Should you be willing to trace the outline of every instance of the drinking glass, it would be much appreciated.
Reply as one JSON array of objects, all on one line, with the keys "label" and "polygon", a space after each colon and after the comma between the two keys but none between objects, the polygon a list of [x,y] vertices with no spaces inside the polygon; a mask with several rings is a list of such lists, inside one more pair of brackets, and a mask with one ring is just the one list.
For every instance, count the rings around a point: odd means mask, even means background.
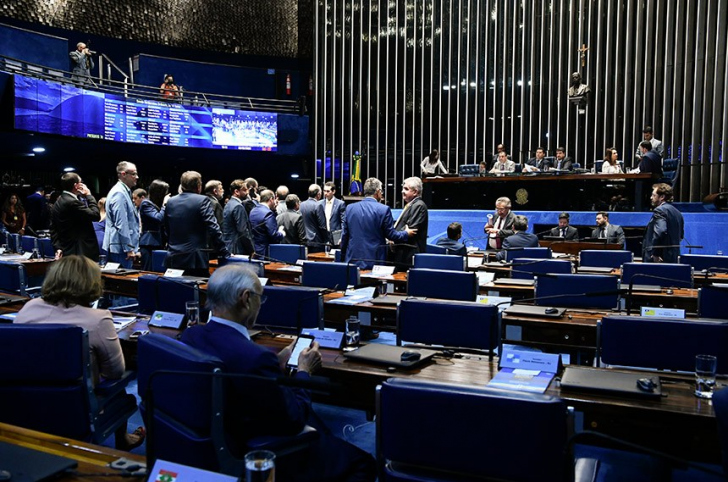
[{"label": "drinking glass", "polygon": [[717,367],[717,357],[710,355],[696,355],[695,362],[695,379],[696,381],[695,396],[708,399],[712,398],[715,382]]},{"label": "drinking glass", "polygon": [[200,315],[199,308],[199,302],[195,301],[187,301],[185,307],[186,305],[186,310],[187,326],[192,326],[198,324]]},{"label": "drinking glass", "polygon": [[275,482],[275,455],[273,452],[264,450],[249,451],[245,456],[246,482]]},{"label": "drinking glass", "polygon": [[360,339],[360,327],[361,325],[360,320],[354,317],[350,317],[350,318],[346,320],[346,343],[347,347],[358,347]]},{"label": "drinking glass", "polygon": [[106,266],[107,262],[107,255],[99,255],[99,261],[98,263],[101,268],[103,268]]},{"label": "drinking glass", "polygon": [[380,297],[388,295],[387,294],[388,286],[387,282],[381,282],[378,286],[378,293]]}]

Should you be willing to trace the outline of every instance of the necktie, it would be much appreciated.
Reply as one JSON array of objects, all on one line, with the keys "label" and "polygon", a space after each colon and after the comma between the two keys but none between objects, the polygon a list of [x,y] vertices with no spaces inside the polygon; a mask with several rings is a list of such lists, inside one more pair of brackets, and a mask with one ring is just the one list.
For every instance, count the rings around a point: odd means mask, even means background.
[{"label": "necktie", "polygon": [[600,232],[600,236],[598,236],[602,239],[606,238],[606,228],[602,227]]},{"label": "necktie", "polygon": [[563,161],[559,160],[557,164],[557,170],[561,169],[561,162]]},{"label": "necktie", "polygon": [[[501,249],[502,245],[502,239],[500,236],[496,235],[496,239],[495,240],[497,249]],[[502,228],[503,222],[503,218],[499,217],[498,219],[497,226],[496,226],[499,230]]]},{"label": "necktie", "polygon": [[566,228],[562,228],[561,233],[561,237],[564,238],[565,238]]},{"label": "necktie", "polygon": [[505,170],[505,163],[500,163],[500,170],[503,171]]}]

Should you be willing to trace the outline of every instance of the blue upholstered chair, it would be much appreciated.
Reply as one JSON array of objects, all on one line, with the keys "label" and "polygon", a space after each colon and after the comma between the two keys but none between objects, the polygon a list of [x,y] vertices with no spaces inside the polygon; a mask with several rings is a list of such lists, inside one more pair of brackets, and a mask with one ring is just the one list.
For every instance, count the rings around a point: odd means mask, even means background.
[{"label": "blue upholstered chair", "polygon": [[715,318],[728,320],[728,309],[726,309],[726,299],[728,299],[728,288],[711,285],[700,288],[698,295],[698,313],[701,318]]},{"label": "blue upholstered chair", "polygon": [[164,264],[168,254],[167,250],[152,250],[152,271],[159,273],[163,273],[167,270]]},{"label": "blue upholstered chair", "polygon": [[622,267],[622,275],[621,282],[623,287],[628,287],[631,283],[634,285],[646,285],[666,287],[693,288],[693,270],[691,266],[686,264],[668,263],[625,263]]},{"label": "blue upholstered chair", "polygon": [[669,159],[664,159],[662,165],[663,177],[656,182],[665,183],[671,186],[676,186],[679,178],[679,159],[675,158],[667,158]]},{"label": "blue upholstered chair", "polygon": [[269,253],[268,255],[271,260],[283,262],[289,264],[295,264],[299,260],[307,260],[307,251],[306,246],[290,244],[271,244],[269,247]]},{"label": "blue upholstered chair", "polygon": [[348,285],[358,285],[360,282],[360,275],[359,268],[354,264],[334,262],[307,262],[303,262],[302,277],[301,284],[304,286],[325,288],[344,291]]},{"label": "blue upholstered chair", "polygon": [[470,302],[419,300],[402,300],[397,307],[397,344],[401,345],[402,341],[430,345],[438,345],[456,348],[467,348],[490,351],[492,353],[499,343],[499,334],[498,325],[499,321],[498,308],[494,306]]},{"label": "blue upholstered chair", "polygon": [[598,325],[598,350],[602,364],[693,372],[695,367],[695,355],[706,354],[717,356],[718,362],[718,372],[724,374],[728,373],[728,323],[708,320],[681,320],[650,317],[605,316]]},{"label": "blue upholstered chair", "polygon": [[618,304],[618,280],[615,276],[580,274],[551,274],[544,276],[537,274],[535,286],[536,305],[547,305],[571,308],[589,308],[612,309],[616,308]]},{"label": "blue upholstered chair", "polygon": [[713,392],[712,402],[718,426],[718,433],[721,443],[723,467],[724,473],[728,475],[728,388],[724,388]]},{"label": "blue upholstered chair", "polygon": [[34,249],[38,249],[38,245],[37,243],[38,239],[34,236],[24,235],[21,238],[21,244],[23,251],[28,252],[32,252]]},{"label": "blue upholstered chair", "polygon": [[[228,375],[221,373],[223,365],[219,359],[171,338],[156,334],[140,336],[138,349],[139,371],[139,394],[142,398],[141,409],[147,429],[147,458],[152,462],[159,458],[200,468],[238,476],[244,471],[243,454],[250,450],[272,450],[278,459],[304,451],[319,434],[310,428],[295,436],[255,436],[247,440],[244,447],[239,445],[245,437],[246,426],[236,423],[225,423],[225,390],[230,389],[232,383],[244,383],[246,391],[257,394],[249,402],[280,404],[282,395],[278,389],[276,379],[239,375]],[[226,430],[235,430],[235,437],[226,437]],[[234,410],[249,410],[249,408],[237,406]]]},{"label": "blue upholstered chair", "polygon": [[38,244],[40,253],[43,257],[50,258],[54,258],[55,254],[55,250],[53,246],[50,238],[38,238]]},{"label": "blue upholstered chair", "polygon": [[475,272],[467,272],[444,270],[417,268],[413,268],[408,271],[407,288],[407,295],[412,296],[451,300],[462,301],[475,301],[478,293],[478,281]]},{"label": "blue upholstered chair", "polygon": [[22,235],[15,233],[7,233],[7,242],[8,250],[12,252],[19,252],[19,248],[22,248]]},{"label": "blue upholstered chair", "polygon": [[525,248],[516,248],[506,251],[505,259],[508,263],[521,258],[540,259],[552,259],[552,250],[548,247],[527,247]]},{"label": "blue upholstered chair", "polygon": [[518,258],[513,264],[511,273],[511,277],[517,279],[532,279],[536,273],[572,274],[572,266],[571,261],[565,260],[526,258]]},{"label": "blue upholstered chair", "polygon": [[266,303],[262,304],[257,319],[257,325],[293,329],[298,332],[302,328],[323,328],[324,322],[324,312],[323,295],[320,288],[314,288],[295,286],[265,286],[263,294],[267,297]]},{"label": "blue upholstered chair", "polygon": [[728,272],[728,256],[689,254],[684,254],[679,257],[679,263],[691,265],[695,271],[703,271],[707,273],[714,272]]},{"label": "blue upholstered chair", "polygon": [[629,263],[633,262],[634,255],[631,251],[623,250],[581,250],[579,258],[579,263],[580,267],[614,268],[620,268],[625,263]]},{"label": "blue upholstered chair", "polygon": [[[380,482],[399,481],[505,480],[517,481],[536,480],[548,482],[568,480],[564,472],[572,465],[566,463],[567,424],[568,416],[567,408],[561,400],[550,396],[413,380],[393,377],[377,388],[377,461]],[[412,441],[428,441],[419,444]]]},{"label": "blue upholstered chair", "polygon": [[0,262],[0,291],[3,291],[24,296],[29,296],[28,290],[27,279],[25,268],[21,263],[7,262]]},{"label": "blue upholstered chair", "polygon": [[58,324],[0,324],[0,421],[60,436],[99,444],[125,424],[127,420],[136,410],[136,398],[125,393],[124,388],[130,379],[131,371],[119,381],[105,381],[94,389],[92,376],[88,333],[80,327]]},{"label": "blue upholstered chair", "polygon": [[199,301],[199,288],[197,282],[180,278],[170,278],[159,275],[149,274],[143,274],[138,279],[138,300],[139,304],[138,308],[140,313],[150,314],[157,310],[176,313],[185,313],[185,304],[189,301]]},{"label": "blue upholstered chair", "polygon": [[448,250],[444,247],[438,245],[428,244],[426,246],[426,253],[433,254],[438,254],[443,255],[448,254]]},{"label": "blue upholstered chair", "polygon": [[462,256],[449,255],[445,254],[433,254],[419,253],[414,255],[414,268],[418,268],[441,269],[457,271],[465,271],[466,267],[466,257]]},{"label": "blue upholstered chair", "polygon": [[224,266],[231,263],[240,263],[249,268],[259,277],[265,277],[265,264],[263,261],[254,259],[252,260],[247,256],[232,256],[228,258],[221,258],[218,262],[220,267]]}]

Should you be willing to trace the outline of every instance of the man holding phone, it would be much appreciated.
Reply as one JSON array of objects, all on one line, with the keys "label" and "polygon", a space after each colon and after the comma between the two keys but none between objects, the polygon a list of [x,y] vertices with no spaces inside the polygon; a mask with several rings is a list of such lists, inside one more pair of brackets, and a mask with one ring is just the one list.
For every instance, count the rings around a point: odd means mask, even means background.
[{"label": "man holding phone", "polygon": [[[376,476],[374,458],[356,447],[329,434],[325,427],[316,424],[316,416],[312,417],[310,393],[304,389],[279,386],[277,392],[255,393],[243,381],[239,385],[233,383],[228,394],[228,406],[234,407],[227,419],[228,438],[242,445],[247,438],[265,435],[294,435],[302,431],[307,424],[319,429],[319,436],[309,454],[301,460],[276,462],[276,471],[285,480],[308,481],[374,481]],[[276,378],[281,376],[285,368],[289,365],[294,343],[277,354],[251,341],[248,330],[254,324],[265,297],[259,278],[248,268],[235,263],[218,269],[210,277],[207,293],[207,304],[212,313],[209,323],[189,328],[183,332],[181,339],[184,343],[220,358],[229,372]],[[297,369],[293,376],[305,380],[322,365],[318,342],[304,340],[297,361]]]},{"label": "man holding phone", "polygon": [[94,261],[99,262],[99,248],[93,224],[100,219],[100,212],[97,202],[78,174],[74,172],[64,173],[61,179],[62,193],[54,204],[51,213],[51,237],[57,258],[63,255],[83,255]]}]

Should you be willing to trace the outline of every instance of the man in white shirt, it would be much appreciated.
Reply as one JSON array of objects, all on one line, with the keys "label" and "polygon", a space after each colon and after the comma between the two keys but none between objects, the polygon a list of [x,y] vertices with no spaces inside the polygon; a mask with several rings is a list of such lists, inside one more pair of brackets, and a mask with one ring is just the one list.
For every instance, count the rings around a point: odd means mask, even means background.
[{"label": "man in white shirt", "polygon": [[[662,159],[664,156],[664,146],[662,142],[654,137],[653,130],[651,126],[645,126],[642,131],[643,135],[643,140],[651,143],[652,147],[652,151],[656,152]],[[635,153],[635,160],[640,161],[643,155],[644,155],[639,145],[638,146]]]},{"label": "man in white shirt", "polygon": [[323,190],[324,198],[319,203],[323,210],[326,221],[326,226],[329,233],[329,242],[333,244],[333,232],[342,230],[345,212],[345,203],[341,200],[335,197],[336,187],[334,182],[328,181],[330,182],[325,183]]}]

